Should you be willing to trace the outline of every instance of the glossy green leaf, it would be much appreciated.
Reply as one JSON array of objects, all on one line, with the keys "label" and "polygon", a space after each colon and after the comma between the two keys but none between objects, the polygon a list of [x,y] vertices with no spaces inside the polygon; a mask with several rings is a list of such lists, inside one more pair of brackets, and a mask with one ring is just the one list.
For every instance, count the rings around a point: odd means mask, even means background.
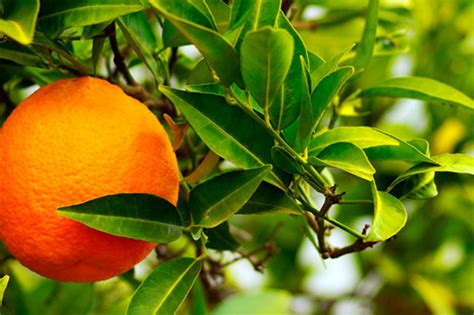
[{"label": "glossy green leaf", "polygon": [[174,314],[186,298],[198,276],[202,267],[201,261],[190,258],[177,258],[166,262],[159,266],[144,280],[133,295],[127,311],[127,315],[145,315]]},{"label": "glossy green leaf", "polygon": [[[242,168],[251,168],[271,164],[271,149],[274,143],[273,138],[267,133],[266,129],[255,123],[246,113],[236,106],[232,106],[226,103],[225,98],[213,95],[186,92],[161,86],[160,91],[167,96],[184,115],[196,132],[212,151]],[[287,176],[277,169],[273,169],[268,175],[266,179],[284,189]]]},{"label": "glossy green leaf", "polygon": [[380,96],[385,97],[409,98],[422,100],[435,103],[440,103],[464,107],[470,109],[474,109],[474,101],[469,97],[453,87],[432,79],[419,77],[400,77],[396,78],[392,78],[379,83],[362,91],[360,95],[364,97]]},{"label": "glossy green leaf", "polygon": [[181,234],[181,220],[175,207],[165,200],[157,196],[148,194],[117,194],[106,196],[91,200],[81,204],[62,207],[56,211],[61,215],[67,217],[82,223],[92,228],[114,235],[154,242],[170,242],[179,238]]},{"label": "glossy green leaf", "polygon": [[184,1],[151,0],[150,4],[157,10],[182,33],[182,35],[198,48],[207,61],[210,67],[215,71],[217,75],[224,84],[228,86],[235,82],[242,86],[242,79],[240,73],[240,63],[238,55],[230,44],[218,33],[214,30],[189,20],[189,16],[184,15],[182,9],[186,2]]},{"label": "glossy green leaf", "polygon": [[143,11],[141,11],[126,15],[118,19],[117,23],[133,49],[152,74],[156,80],[161,77],[160,76],[159,66],[154,56],[154,52],[157,47],[157,42],[150,25]]},{"label": "glossy green leaf", "polygon": [[268,290],[267,291],[255,292],[239,293],[227,299],[219,305],[216,308],[211,314],[214,315],[225,315],[248,314],[268,314],[289,315],[293,313],[290,310],[292,298],[290,294],[284,291]]},{"label": "glossy green leaf", "polygon": [[354,67],[342,67],[323,78],[314,90],[311,95],[313,123],[316,126],[320,120],[334,97],[338,94],[340,90],[354,72]]},{"label": "glossy green leaf", "polygon": [[88,0],[66,1],[44,0],[41,3],[41,9],[39,17],[39,22],[43,31],[48,34],[55,36],[59,35],[62,31],[68,28],[90,25],[112,20],[120,16],[142,10],[143,6],[140,0]]},{"label": "glossy green leaf", "polygon": [[293,56],[293,39],[285,30],[266,28],[258,30],[249,32],[244,38],[241,45],[241,70],[244,81],[249,91],[257,101],[263,108],[267,108],[271,105],[276,94],[284,80],[288,72]]},{"label": "glossy green leaf", "polygon": [[0,308],[2,307],[3,299],[4,294],[8,284],[9,280],[9,276],[7,274],[0,279]]},{"label": "glossy green leaf", "polygon": [[232,12],[230,22],[231,26],[235,25],[244,18],[246,22],[243,32],[243,34],[251,30],[256,30],[268,26],[274,26],[281,6],[281,0],[234,0],[232,4]]},{"label": "glossy green leaf", "polygon": [[32,41],[34,34],[35,27],[40,7],[40,0],[23,0],[21,1],[11,1],[10,6],[2,6],[3,15],[0,15],[0,35],[4,34],[23,45],[29,45]]},{"label": "glossy green leaf", "polygon": [[16,63],[21,65],[32,66],[41,66],[42,62],[41,58],[33,51],[31,47],[25,47],[17,43],[8,41],[6,42],[0,43],[0,59],[8,60]]},{"label": "glossy green leaf", "polygon": [[287,172],[291,174],[303,174],[305,170],[303,166],[296,161],[286,150],[278,146],[274,146],[271,151],[272,159],[275,165]]},{"label": "glossy green leaf", "polygon": [[426,153],[426,148],[420,146],[419,139],[417,139],[413,142],[408,141],[404,141],[392,135],[381,130],[377,130],[382,133],[388,136],[392,137],[399,142],[399,146],[382,146],[372,147],[365,149],[365,151],[369,158],[373,160],[397,160],[404,161],[412,163],[425,162],[429,163],[438,164]]},{"label": "glossy green leaf", "polygon": [[225,222],[212,229],[205,229],[204,231],[208,238],[208,242],[206,243],[206,247],[218,250],[228,250],[233,251],[237,249],[240,245],[234,238],[230,233],[230,228],[228,222]]},{"label": "glossy green leaf", "polygon": [[387,192],[378,191],[375,182],[372,182],[372,194],[374,202],[374,215],[369,232],[364,239],[365,242],[373,242],[384,241],[394,236],[405,226],[407,219],[407,212],[402,202]]},{"label": "glossy green leaf", "polygon": [[368,181],[373,181],[373,175],[375,174],[375,170],[369,161],[363,150],[351,143],[340,142],[328,146],[324,149],[316,156],[311,156],[308,161],[315,166],[328,166],[337,168]]},{"label": "glossy green leaf", "polygon": [[209,9],[212,14],[214,18],[217,29],[220,33],[224,32],[228,27],[230,16],[230,7],[222,1],[220,0],[205,0],[205,1],[209,7]]},{"label": "glossy green leaf", "polygon": [[309,143],[313,130],[313,117],[311,100],[310,89],[309,87],[310,83],[309,72],[304,60],[303,56],[300,56],[300,81],[302,85],[299,87],[301,95],[301,100],[299,116],[295,122],[285,129],[285,135],[291,145],[299,152],[303,152]]},{"label": "glossy green leaf", "polygon": [[440,165],[435,165],[427,163],[421,163],[412,167],[395,179],[391,184],[387,190],[389,191],[393,188],[400,183],[417,174],[432,172],[448,172],[474,175],[474,158],[471,156],[463,154],[449,154],[448,153],[444,154],[436,155],[430,158]]},{"label": "glossy green leaf", "polygon": [[206,315],[208,314],[207,309],[206,296],[202,287],[201,283],[198,281],[194,284],[192,295],[192,300],[190,310],[190,315]]},{"label": "glossy green leaf", "polygon": [[197,225],[205,227],[214,227],[220,224],[239,211],[257,189],[264,177],[271,167],[269,166],[264,166],[258,168],[247,170],[229,172],[211,179],[196,186],[190,193],[190,205],[194,219]]},{"label": "glossy green leaf", "polygon": [[[308,52],[308,56],[310,68],[310,71],[311,75],[314,71],[318,71],[316,70],[325,63],[324,59],[316,54],[312,52]],[[317,85],[316,83],[315,85]]]},{"label": "glossy green leaf", "polygon": [[435,172],[428,172],[414,175],[409,178],[405,183],[403,187],[403,194],[399,199],[406,199],[404,198],[413,199],[429,199],[434,197],[438,195],[437,187],[434,181]]},{"label": "glossy green leaf", "polygon": [[366,22],[363,33],[362,37],[357,47],[357,54],[353,63],[355,68],[358,70],[362,68],[366,68],[370,61],[373,53],[376,40],[376,31],[378,22],[379,0],[369,0],[368,10]]},{"label": "glossy green leaf", "polygon": [[301,215],[303,211],[286,193],[270,184],[263,182],[245,205],[239,210],[237,214],[247,215],[256,214],[265,214],[280,213],[296,215]]},{"label": "glossy green leaf", "polygon": [[303,80],[307,80],[306,76],[302,76],[302,64],[300,60],[300,56],[307,64],[308,56],[306,48],[301,38],[298,33],[287,19],[284,14],[280,13],[278,17],[277,24],[278,28],[284,29],[292,36],[294,43],[294,52],[289,71],[282,85],[277,93],[273,102],[270,108],[270,116],[272,124],[276,130],[283,130],[297,119],[303,102],[307,96],[306,87],[309,85]]},{"label": "glossy green leaf", "polygon": [[328,146],[340,142],[349,142],[363,149],[379,146],[399,146],[399,141],[392,137],[374,128],[368,127],[348,127],[342,126],[325,131],[319,134],[311,140],[309,147],[308,155],[316,155]]},{"label": "glossy green leaf", "polygon": [[[337,55],[333,57],[327,61],[321,64],[313,70],[314,65],[313,64],[311,70],[311,92],[315,89],[324,78],[336,70],[342,59],[352,50],[353,46],[349,47]],[[317,63],[319,64],[320,62],[318,59]]]},{"label": "glossy green leaf", "polygon": [[216,22],[211,10],[206,0],[186,0],[191,4],[204,15],[209,22],[210,24],[210,28],[217,30]]}]

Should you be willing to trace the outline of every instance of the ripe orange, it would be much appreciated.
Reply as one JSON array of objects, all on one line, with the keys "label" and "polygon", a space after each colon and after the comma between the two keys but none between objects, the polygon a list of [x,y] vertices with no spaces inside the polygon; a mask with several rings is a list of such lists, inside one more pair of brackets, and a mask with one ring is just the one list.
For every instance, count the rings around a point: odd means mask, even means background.
[{"label": "ripe orange", "polygon": [[69,219],[57,215],[55,211],[58,207],[81,203],[104,195],[120,193],[147,193],[157,195],[176,205],[179,185],[177,162],[166,132],[155,116],[141,103],[123,93],[120,88],[100,79],[89,77],[59,80],[40,89],[18,106],[5,122],[0,135],[0,155],[2,163],[0,170],[0,237],[9,250],[23,265],[44,276],[61,281],[96,281],[106,279],[125,272],[143,259],[156,244],[106,234]]}]

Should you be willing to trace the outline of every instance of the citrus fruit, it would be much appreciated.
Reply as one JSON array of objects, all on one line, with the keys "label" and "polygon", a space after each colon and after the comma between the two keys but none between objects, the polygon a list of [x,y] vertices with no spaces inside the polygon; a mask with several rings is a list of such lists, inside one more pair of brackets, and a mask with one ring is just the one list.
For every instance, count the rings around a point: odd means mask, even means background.
[{"label": "citrus fruit", "polygon": [[25,266],[39,274],[56,280],[77,282],[103,280],[127,271],[147,256],[155,244],[143,241],[115,236],[92,229],[80,223],[57,215],[56,208],[80,203],[106,195],[121,193],[145,193],[157,195],[176,205],[179,185],[177,162],[166,132],[158,120],[143,104],[128,96],[118,87],[103,80],[90,77],[59,80],[40,89],[20,104],[6,120],[0,133],[0,155],[2,163],[0,170],[0,237],[10,252]]}]

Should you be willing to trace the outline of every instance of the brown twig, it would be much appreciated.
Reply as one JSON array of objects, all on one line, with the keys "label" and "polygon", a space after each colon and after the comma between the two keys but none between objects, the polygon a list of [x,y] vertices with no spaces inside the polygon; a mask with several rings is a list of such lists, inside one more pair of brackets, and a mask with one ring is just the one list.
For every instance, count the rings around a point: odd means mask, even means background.
[{"label": "brown twig", "polygon": [[106,27],[105,31],[109,39],[110,45],[112,50],[114,54],[114,62],[116,66],[118,71],[123,75],[128,85],[133,85],[131,86],[138,85],[130,73],[128,68],[125,63],[124,58],[119,48],[117,39],[116,34],[115,23],[112,23]]},{"label": "brown twig", "polygon": [[325,258],[337,258],[346,254],[362,251],[363,250],[370,247],[373,247],[378,242],[364,242],[363,239],[357,239],[353,244],[340,248],[333,248],[325,254],[329,256]]}]

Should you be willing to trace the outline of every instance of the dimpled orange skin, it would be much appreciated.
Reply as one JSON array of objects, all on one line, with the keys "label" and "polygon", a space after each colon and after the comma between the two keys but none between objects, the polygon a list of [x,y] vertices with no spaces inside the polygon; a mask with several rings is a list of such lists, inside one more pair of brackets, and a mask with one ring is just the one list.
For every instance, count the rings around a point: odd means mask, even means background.
[{"label": "dimpled orange skin", "polygon": [[179,186],[177,162],[166,132],[155,116],[141,103],[128,96],[118,87],[100,79],[89,77],[59,80],[40,89],[18,106],[4,124],[0,134],[0,155],[2,163],[0,170],[0,237],[9,250],[23,265],[44,276],[60,281],[85,282],[103,280],[125,272],[146,257],[155,244],[106,234],[69,219],[57,215],[55,210],[59,207],[80,203],[105,195],[120,193],[147,193],[157,195],[176,205]]}]

